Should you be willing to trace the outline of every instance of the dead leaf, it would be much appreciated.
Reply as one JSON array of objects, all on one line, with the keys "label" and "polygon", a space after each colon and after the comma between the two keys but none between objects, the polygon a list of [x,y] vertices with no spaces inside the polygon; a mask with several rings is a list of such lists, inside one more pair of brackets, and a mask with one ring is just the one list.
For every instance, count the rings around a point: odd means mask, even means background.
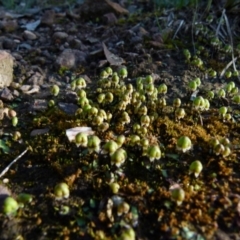
[{"label": "dead leaf", "polygon": [[40,25],[41,21],[39,20],[36,21],[28,23],[24,26],[27,30],[32,31],[36,30],[36,28]]},{"label": "dead leaf", "polygon": [[159,33],[155,33],[153,36],[153,40],[158,42],[163,43],[162,35]]},{"label": "dead leaf", "polygon": [[105,0],[106,3],[110,6],[117,12],[120,14],[127,14],[125,15],[129,14],[129,11],[126,9],[122,7],[117,3],[115,3],[109,0]]},{"label": "dead leaf", "polygon": [[163,43],[155,41],[150,41],[148,42],[151,46],[159,48],[163,48],[165,45]]},{"label": "dead leaf", "polygon": [[107,66],[108,62],[107,60],[101,60],[98,62],[98,66],[97,67],[99,68],[103,68]]},{"label": "dead leaf", "polygon": [[148,36],[149,34],[149,33],[145,28],[141,27],[139,27],[138,31],[138,35],[141,36]]},{"label": "dead leaf", "polygon": [[117,23],[117,18],[114,13],[111,12],[111,13],[104,14],[103,17],[104,21],[109,25],[113,25],[113,24]]},{"label": "dead leaf", "polygon": [[95,132],[93,132],[91,127],[76,127],[74,128],[68,129],[66,130],[66,134],[68,138],[69,141],[71,142],[75,140],[75,137],[78,133],[83,132],[89,134],[87,135],[91,135]]},{"label": "dead leaf", "polygon": [[81,169],[77,169],[77,171],[73,174],[71,174],[71,175],[64,178],[64,179],[67,183],[70,188],[77,179],[78,179],[82,172],[82,170]]},{"label": "dead leaf", "polygon": [[122,59],[123,58],[117,56],[109,51],[105,44],[103,42],[102,44],[104,52],[106,58],[110,64],[110,65],[115,66],[119,66],[123,64],[124,63],[126,62]]}]

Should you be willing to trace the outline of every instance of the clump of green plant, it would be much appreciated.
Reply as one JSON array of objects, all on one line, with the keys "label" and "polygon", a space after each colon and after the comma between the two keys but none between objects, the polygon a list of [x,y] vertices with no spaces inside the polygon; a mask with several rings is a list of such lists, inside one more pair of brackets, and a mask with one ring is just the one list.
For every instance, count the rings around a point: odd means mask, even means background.
[{"label": "clump of green plant", "polygon": [[56,200],[61,200],[65,198],[68,198],[70,194],[69,186],[65,183],[64,182],[57,184],[54,188],[54,195]]},{"label": "clump of green plant", "polygon": [[51,88],[51,92],[53,96],[57,96],[58,95],[60,90],[59,86],[55,84],[55,86],[54,84]]},{"label": "clump of green plant", "polygon": [[124,164],[125,161],[127,157],[127,153],[124,149],[120,148],[116,150],[111,156],[111,164],[117,166],[115,167],[119,167],[123,164]]},{"label": "clump of green plant", "polygon": [[[78,109],[75,115],[65,121],[64,124],[75,125],[75,135],[71,137],[69,146],[73,145],[74,157],[74,164],[81,169],[81,178],[98,191],[98,197],[102,204],[98,217],[102,224],[115,225],[120,226],[118,236],[122,235],[124,240],[136,236],[128,229],[133,229],[134,225],[132,217],[134,215],[132,211],[133,206],[128,203],[128,196],[143,196],[151,194],[151,198],[157,202],[167,198],[164,213],[161,212],[162,206],[154,206],[155,210],[159,212],[159,218],[172,220],[167,208],[174,208],[174,220],[180,218],[182,211],[186,211],[184,201],[188,207],[195,207],[197,199],[195,194],[199,188],[206,190],[198,182],[203,182],[208,174],[201,174],[204,166],[210,166],[203,171],[209,172],[213,167],[222,168],[220,172],[224,174],[224,164],[232,164],[231,160],[233,148],[225,138],[208,144],[209,133],[223,135],[227,132],[226,128],[232,124],[226,124],[217,117],[215,103],[220,99],[218,91],[216,94],[218,98],[214,98],[214,91],[207,91],[206,98],[196,94],[203,89],[200,78],[194,78],[186,88],[191,94],[191,101],[187,98],[174,98],[169,105],[167,84],[158,84],[151,75],[144,76],[137,78],[136,85],[127,82],[128,70],[124,67],[114,73],[111,68],[104,69],[101,73],[96,89],[89,88],[86,82],[80,79],[78,85],[76,81],[72,82],[71,87],[76,93],[78,105]],[[156,189],[155,184],[155,178],[161,181],[170,177],[180,182],[171,186],[170,191],[160,183]],[[69,187],[66,191],[61,189],[54,189],[54,198],[63,199],[69,195]],[[230,85],[224,89],[227,98],[231,99],[233,103],[237,104],[237,95],[231,95],[234,86]],[[195,121],[198,113],[203,115],[206,126]],[[200,160],[193,161],[192,156],[198,150]],[[102,186],[107,187],[107,193],[102,194]],[[226,118],[226,113],[219,111],[221,117]],[[202,202],[204,208],[209,209],[206,202]],[[210,146],[209,154],[205,154],[208,146]],[[140,206],[136,197],[136,209]],[[184,156],[183,161],[179,161],[180,156]],[[192,141],[197,142],[193,149]],[[202,150],[207,159],[200,154]],[[65,177],[70,183],[72,178]],[[85,215],[80,208],[79,214]],[[180,171],[187,166],[187,171]],[[158,221],[162,228],[163,221]],[[62,124],[58,131],[62,132]],[[179,232],[180,227],[174,226]],[[148,210],[152,213],[151,206]],[[93,236],[98,236],[94,231]],[[69,156],[72,151],[68,151]],[[222,159],[226,160],[223,164]]]},{"label": "clump of green plant", "polygon": [[9,196],[5,198],[2,205],[2,211],[5,215],[10,216],[15,216],[19,207],[18,203],[13,197]]},{"label": "clump of green plant", "polygon": [[113,140],[109,140],[108,142],[104,144],[103,149],[103,151],[110,154],[110,157],[119,147],[119,145]]},{"label": "clump of green plant", "polygon": [[113,194],[117,194],[120,188],[120,185],[116,182],[111,182],[109,185],[111,190]]},{"label": "clump of green plant", "polygon": [[33,196],[30,194],[24,193],[20,193],[17,197],[17,201],[20,207],[24,207],[24,205],[31,203],[33,199]]},{"label": "clump of green plant", "polygon": [[194,161],[190,164],[189,170],[191,174],[192,172],[196,178],[199,176],[203,168],[201,161],[197,160],[196,160]]},{"label": "clump of green plant", "polygon": [[185,136],[181,136],[177,141],[177,150],[182,152],[184,153],[188,151],[192,148],[192,143],[189,137]]},{"label": "clump of green plant", "polygon": [[161,151],[159,146],[157,145],[151,145],[153,146],[149,146],[147,150],[147,155],[150,160],[150,162],[153,162],[155,160],[159,160],[161,157]]},{"label": "clump of green plant", "polygon": [[185,191],[181,188],[173,188],[175,189],[171,190],[171,197],[174,202],[176,202],[177,205],[180,206],[184,200],[185,198]]}]

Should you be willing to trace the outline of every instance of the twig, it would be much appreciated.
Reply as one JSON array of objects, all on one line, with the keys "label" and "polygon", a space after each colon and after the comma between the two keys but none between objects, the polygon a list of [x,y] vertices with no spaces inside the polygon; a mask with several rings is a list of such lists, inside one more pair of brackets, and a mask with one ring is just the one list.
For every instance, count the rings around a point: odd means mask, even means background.
[{"label": "twig", "polygon": [[184,22],[184,20],[181,20],[179,25],[173,37],[173,41],[174,40],[177,34],[182,26]]},{"label": "twig", "polygon": [[194,54],[196,54],[196,51],[194,37],[194,27],[196,23],[198,8],[198,4],[196,4],[196,8],[193,15],[192,25],[191,32],[192,43]]},{"label": "twig", "polygon": [[222,23],[222,19],[224,18],[225,12],[227,10],[223,9],[223,11],[221,17],[219,21],[219,23],[217,27],[215,35],[218,37]]},{"label": "twig", "polygon": [[0,177],[0,178],[9,170],[11,166],[21,158],[28,150],[27,148],[26,150],[25,150],[16,158],[1,172]]},{"label": "twig", "polygon": [[224,75],[227,69],[233,64],[235,65],[235,63],[237,59],[237,57],[236,57],[232,59],[226,66],[222,71],[220,74],[219,78],[220,76],[220,80]]},{"label": "twig", "polygon": [[[226,23],[227,29],[229,35],[232,51],[232,59],[234,71],[237,71],[236,65],[234,59],[233,43],[232,35],[230,26],[226,13],[225,15],[225,10],[223,13],[224,18]],[[239,75],[238,78],[240,81]]]},{"label": "twig", "polygon": [[204,12],[209,13],[210,9],[212,5],[212,0],[208,0],[207,3],[207,5],[204,11]]}]

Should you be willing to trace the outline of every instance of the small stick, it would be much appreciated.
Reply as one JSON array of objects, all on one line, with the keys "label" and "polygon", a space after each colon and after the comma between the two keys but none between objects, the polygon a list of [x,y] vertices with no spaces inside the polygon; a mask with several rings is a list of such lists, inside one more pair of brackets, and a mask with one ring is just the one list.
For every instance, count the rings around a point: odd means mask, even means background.
[{"label": "small stick", "polygon": [[174,40],[177,34],[182,26],[184,22],[184,20],[181,20],[179,25],[172,39]]},{"label": "small stick", "polygon": [[229,67],[236,62],[237,58],[238,57],[236,57],[232,59],[226,66],[222,71],[222,73],[221,71],[219,78],[220,76],[220,80],[222,78]]},{"label": "small stick", "polygon": [[[229,22],[226,14],[224,10],[224,16],[227,28],[227,29],[229,36],[232,49],[232,59],[234,71],[237,71],[236,65],[234,59],[233,43],[232,33],[231,30]],[[240,80],[239,76],[238,75],[238,80]]]},{"label": "small stick", "polygon": [[22,157],[28,150],[29,149],[26,149],[16,158],[2,171],[0,175],[0,179],[3,175],[5,175],[6,172],[9,171],[10,167]]},{"label": "small stick", "polygon": [[218,36],[219,34],[222,22],[222,20],[224,17],[225,11],[227,10],[223,9],[221,17],[219,21],[219,23],[217,27],[215,35]]}]

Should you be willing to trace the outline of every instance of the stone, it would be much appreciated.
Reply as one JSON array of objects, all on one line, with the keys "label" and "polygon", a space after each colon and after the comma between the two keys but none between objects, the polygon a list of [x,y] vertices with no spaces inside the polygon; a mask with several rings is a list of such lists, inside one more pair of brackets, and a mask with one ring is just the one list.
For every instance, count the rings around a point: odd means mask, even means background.
[{"label": "stone", "polygon": [[11,50],[15,48],[16,46],[16,42],[14,40],[7,38],[5,38],[2,43],[2,45],[3,49],[7,49]]},{"label": "stone", "polygon": [[77,49],[81,49],[82,44],[81,40],[77,39],[71,39],[69,42],[71,48]]},{"label": "stone", "polygon": [[48,104],[47,100],[43,99],[34,99],[34,100],[30,108],[32,112],[33,111],[41,111],[39,112],[44,111],[48,108]]},{"label": "stone", "polygon": [[66,40],[68,36],[68,34],[67,33],[58,31],[59,32],[55,32],[52,37],[54,41],[62,40]]},{"label": "stone", "polygon": [[71,103],[69,103],[59,102],[58,105],[60,109],[64,112],[69,115],[75,115],[75,114],[79,107],[78,106],[78,105]]},{"label": "stone", "polygon": [[31,87],[31,85],[22,85],[20,88],[21,91],[25,93],[25,92],[29,91],[29,90]]},{"label": "stone", "polygon": [[13,32],[18,28],[18,24],[17,20],[2,20],[4,21],[0,21],[0,29],[3,29],[4,32],[9,32],[7,33],[12,32]]},{"label": "stone", "polygon": [[22,49],[31,50],[32,48],[32,46],[30,44],[26,43],[22,43],[18,45],[18,49],[21,50]]},{"label": "stone", "polygon": [[106,24],[111,25],[115,24],[116,22],[117,24],[117,18],[115,14],[111,12],[111,13],[104,14],[103,17],[104,22],[106,22]]},{"label": "stone", "polygon": [[55,12],[52,10],[48,10],[45,12],[44,13],[41,19],[41,24],[44,24],[50,26],[54,24],[55,18]]},{"label": "stone", "polygon": [[1,93],[0,98],[5,101],[12,101],[14,98],[11,91],[7,88],[4,88]]},{"label": "stone", "polygon": [[27,80],[27,84],[35,85],[39,85],[39,86],[43,84],[44,80],[44,78],[45,76],[38,72],[34,72],[34,74]]},{"label": "stone", "polygon": [[79,50],[73,49],[65,49],[60,55],[56,60],[55,65],[58,69],[64,69],[66,70],[75,69],[80,65],[83,63],[87,62],[86,61],[87,54],[86,53]]},{"label": "stone", "polygon": [[11,195],[11,191],[4,185],[0,184],[0,199],[2,200]]},{"label": "stone", "polygon": [[0,50],[0,88],[2,88],[6,87],[10,85],[13,79],[13,58],[8,52]]},{"label": "stone", "polygon": [[16,52],[13,52],[12,55],[14,58],[14,59],[19,61],[20,60],[23,58],[22,55]]},{"label": "stone", "polygon": [[27,30],[26,29],[23,33],[23,37],[28,40],[36,40],[37,38],[36,34],[31,31]]},{"label": "stone", "polygon": [[49,132],[49,128],[46,128],[42,129],[35,129],[32,131],[31,131],[30,135],[31,137],[39,135],[42,135]]},{"label": "stone", "polygon": [[34,93],[38,93],[40,89],[40,86],[36,85],[34,85],[30,90],[25,92],[25,94],[29,94],[29,95]]},{"label": "stone", "polygon": [[20,92],[16,90],[12,90],[14,91],[12,93],[14,97],[19,97],[20,96]]},{"label": "stone", "polygon": [[67,91],[65,95],[66,95],[66,101],[70,103],[77,103],[78,99],[77,93],[73,91]]},{"label": "stone", "polygon": [[20,88],[20,89],[23,93],[28,94],[38,93],[40,89],[40,86],[36,85],[31,86],[33,85],[22,85]]}]

